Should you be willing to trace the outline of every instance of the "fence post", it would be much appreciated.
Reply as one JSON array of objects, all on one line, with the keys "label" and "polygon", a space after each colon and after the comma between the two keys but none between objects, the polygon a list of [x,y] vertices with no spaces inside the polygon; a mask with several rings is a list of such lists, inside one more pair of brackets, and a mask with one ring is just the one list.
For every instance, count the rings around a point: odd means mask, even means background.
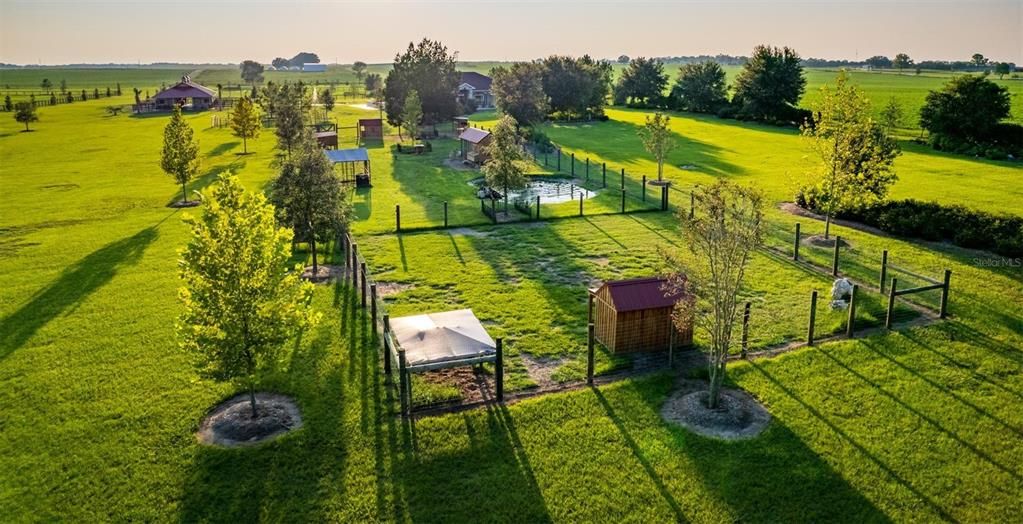
[{"label": "fence post", "polygon": [[606,174],[607,170],[606,169],[606,162],[602,162],[602,188],[606,188],[607,187]]},{"label": "fence post", "polygon": [[833,258],[833,269],[832,274],[837,277],[839,270],[839,263],[840,247],[841,237],[836,234],[835,241],[834,251]]},{"label": "fence post", "polygon": [[561,158],[562,154],[560,148],[558,148],[557,151],[557,172],[559,172],[560,174],[561,168]]},{"label": "fence post", "polygon": [[376,283],[370,284],[370,296],[371,316],[374,332],[375,333],[376,324],[377,318],[377,287]]},{"label": "fence post", "polygon": [[692,219],[695,215],[695,194],[692,190],[690,193],[690,210],[689,217]]},{"label": "fence post", "polygon": [[409,413],[409,407],[410,401],[408,393],[408,386],[409,376],[408,378],[406,359],[404,350],[399,348],[398,351],[399,377],[399,393],[401,414],[403,418],[407,417]]},{"label": "fence post", "polygon": [[625,213],[625,205],[626,191],[623,187],[621,190],[621,213]]},{"label": "fence post", "polygon": [[800,223],[795,223],[795,236],[793,256],[793,261],[798,261],[799,259],[800,235],[801,237],[800,230]]},{"label": "fence post", "polygon": [[384,345],[385,350],[384,359],[384,369],[385,375],[390,376],[392,372],[391,368],[390,351],[390,335],[389,314],[384,313],[383,317]]},{"label": "fence post", "polygon": [[947,317],[947,305],[949,292],[951,273],[952,273],[950,269],[945,269],[941,297],[939,317],[943,319]]},{"label": "fence post", "polygon": [[570,157],[570,161],[571,167],[570,171],[572,176],[574,177],[575,173],[575,153],[573,152]]},{"label": "fence post", "polygon": [[626,188],[625,187],[625,169],[621,167],[621,182],[620,184],[622,189]]},{"label": "fence post", "polygon": [[396,231],[399,232],[401,231],[400,210],[400,205],[396,205],[395,207],[396,227]]},{"label": "fence post", "polygon": [[587,157],[585,160],[585,178],[587,183],[589,182],[590,168],[589,158]]},{"label": "fence post", "polygon": [[587,384],[593,386],[594,374],[595,353],[594,349],[595,345],[595,327],[593,321],[588,324],[587,360]]},{"label": "fence post", "polygon": [[881,293],[883,293],[885,289],[887,268],[888,250],[883,250],[880,274],[880,279],[879,288]]},{"label": "fence post", "polygon": [[807,333],[807,345],[811,347],[814,343],[814,330],[818,292],[814,289],[811,295],[811,299],[809,321]]},{"label": "fence post", "polygon": [[548,152],[545,148],[544,153],[544,166],[547,167],[549,166],[548,161]]},{"label": "fence post", "polygon": [[579,201],[579,216],[583,216],[584,215],[583,204],[584,206],[583,201],[584,195],[582,191],[580,192]]},{"label": "fence post", "polygon": [[746,359],[748,350],[748,338],[751,303],[746,301],[744,308],[742,329],[741,350],[741,357]]},{"label": "fence post", "polygon": [[642,177],[642,201],[646,203],[646,196],[647,178],[645,174]]},{"label": "fence post", "polygon": [[846,331],[847,338],[853,338],[854,334],[855,312],[857,293],[858,295],[858,285],[854,284],[851,291],[848,314],[847,327],[847,333]]},{"label": "fence post", "polygon": [[350,268],[352,275],[352,285],[353,289],[357,292],[358,280],[358,274],[357,270],[358,264],[358,257],[357,244],[352,244],[352,260]]},{"label": "fence post", "polygon": [[593,312],[594,298],[593,293],[588,291],[587,294],[588,298],[587,315],[587,320],[588,324],[593,324]]},{"label": "fence post", "polygon": [[540,197],[538,194],[536,197],[536,220],[540,220]]},{"label": "fence post", "polygon": [[365,308],[367,304],[367,288],[366,267],[366,263],[362,262],[360,265],[361,279],[361,304],[362,308]]},{"label": "fence post", "polygon": [[496,397],[498,402],[503,402],[504,398],[503,384],[504,380],[503,349],[503,339],[499,337],[496,340],[495,380]]},{"label": "fence post", "polygon": [[893,319],[894,309],[897,287],[897,278],[892,278],[891,285],[889,292],[889,297],[887,310],[885,324],[885,329],[891,329]]},{"label": "fence post", "polygon": [[493,198],[491,198],[491,209],[492,221],[495,225],[497,223],[496,208],[496,200]]},{"label": "fence post", "polygon": [[444,217],[444,228],[448,228],[448,202],[444,201],[443,205]]}]

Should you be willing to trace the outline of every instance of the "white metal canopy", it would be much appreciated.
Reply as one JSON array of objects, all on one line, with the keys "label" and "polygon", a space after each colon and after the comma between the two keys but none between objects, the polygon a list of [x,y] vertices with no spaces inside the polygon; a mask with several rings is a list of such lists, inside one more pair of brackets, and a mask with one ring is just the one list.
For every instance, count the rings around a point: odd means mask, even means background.
[{"label": "white metal canopy", "polygon": [[390,328],[399,347],[404,350],[409,371],[422,371],[492,361],[496,358],[496,344],[470,309],[464,309],[446,312],[423,314],[390,319]]}]

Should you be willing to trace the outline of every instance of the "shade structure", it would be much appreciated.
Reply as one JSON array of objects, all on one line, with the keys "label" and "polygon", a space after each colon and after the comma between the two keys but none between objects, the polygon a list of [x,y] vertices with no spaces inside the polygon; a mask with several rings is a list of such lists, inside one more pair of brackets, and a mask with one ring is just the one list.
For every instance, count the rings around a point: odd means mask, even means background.
[{"label": "shade structure", "polygon": [[496,343],[470,309],[464,309],[438,313],[430,313],[390,319],[390,327],[399,348],[405,351],[408,370],[414,372],[460,366],[492,361],[496,358]]},{"label": "shade structure", "polygon": [[325,151],[325,154],[331,162],[335,163],[362,162],[368,162],[369,158],[368,151],[364,148],[354,148],[350,149],[343,149],[329,150]]}]

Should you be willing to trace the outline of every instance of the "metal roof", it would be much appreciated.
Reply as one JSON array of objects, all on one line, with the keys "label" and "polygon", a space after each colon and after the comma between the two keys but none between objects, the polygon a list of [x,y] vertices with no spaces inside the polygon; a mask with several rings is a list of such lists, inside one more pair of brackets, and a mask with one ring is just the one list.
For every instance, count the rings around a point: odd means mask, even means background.
[{"label": "metal roof", "polygon": [[496,354],[496,344],[470,308],[444,312],[423,314],[390,319],[390,327],[400,348],[405,349],[406,361],[410,367],[461,361],[468,359]]},{"label": "metal roof", "polygon": [[665,289],[668,279],[661,277],[648,277],[636,279],[605,282],[601,288],[608,287],[610,296],[616,311],[623,312],[671,307],[681,298],[682,294]]},{"label": "metal roof", "polygon": [[192,81],[188,76],[182,78],[181,82],[162,91],[153,96],[157,99],[202,98],[213,97],[215,94],[213,90]]},{"label": "metal roof", "polygon": [[475,72],[461,72],[460,80],[460,84],[469,84],[474,90],[485,91],[491,89],[492,81],[491,77]]},{"label": "metal roof", "polygon": [[354,148],[352,149],[347,149],[325,150],[324,153],[331,162],[336,163],[341,163],[365,161],[369,161],[368,151],[364,148]]},{"label": "metal roof", "polygon": [[478,144],[485,139],[490,136],[489,132],[477,128],[469,127],[464,130],[459,136],[459,140],[464,140],[474,144]]}]

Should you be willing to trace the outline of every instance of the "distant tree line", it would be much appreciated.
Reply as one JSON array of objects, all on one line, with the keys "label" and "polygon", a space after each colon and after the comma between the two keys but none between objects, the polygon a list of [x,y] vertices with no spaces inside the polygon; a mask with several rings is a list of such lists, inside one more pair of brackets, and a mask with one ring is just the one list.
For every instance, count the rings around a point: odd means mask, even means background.
[{"label": "distant tree line", "polygon": [[271,65],[275,68],[279,69],[283,67],[300,67],[304,64],[309,63],[320,63],[320,59],[316,53],[306,52],[300,52],[290,59],[279,57],[275,58],[271,61]]}]

